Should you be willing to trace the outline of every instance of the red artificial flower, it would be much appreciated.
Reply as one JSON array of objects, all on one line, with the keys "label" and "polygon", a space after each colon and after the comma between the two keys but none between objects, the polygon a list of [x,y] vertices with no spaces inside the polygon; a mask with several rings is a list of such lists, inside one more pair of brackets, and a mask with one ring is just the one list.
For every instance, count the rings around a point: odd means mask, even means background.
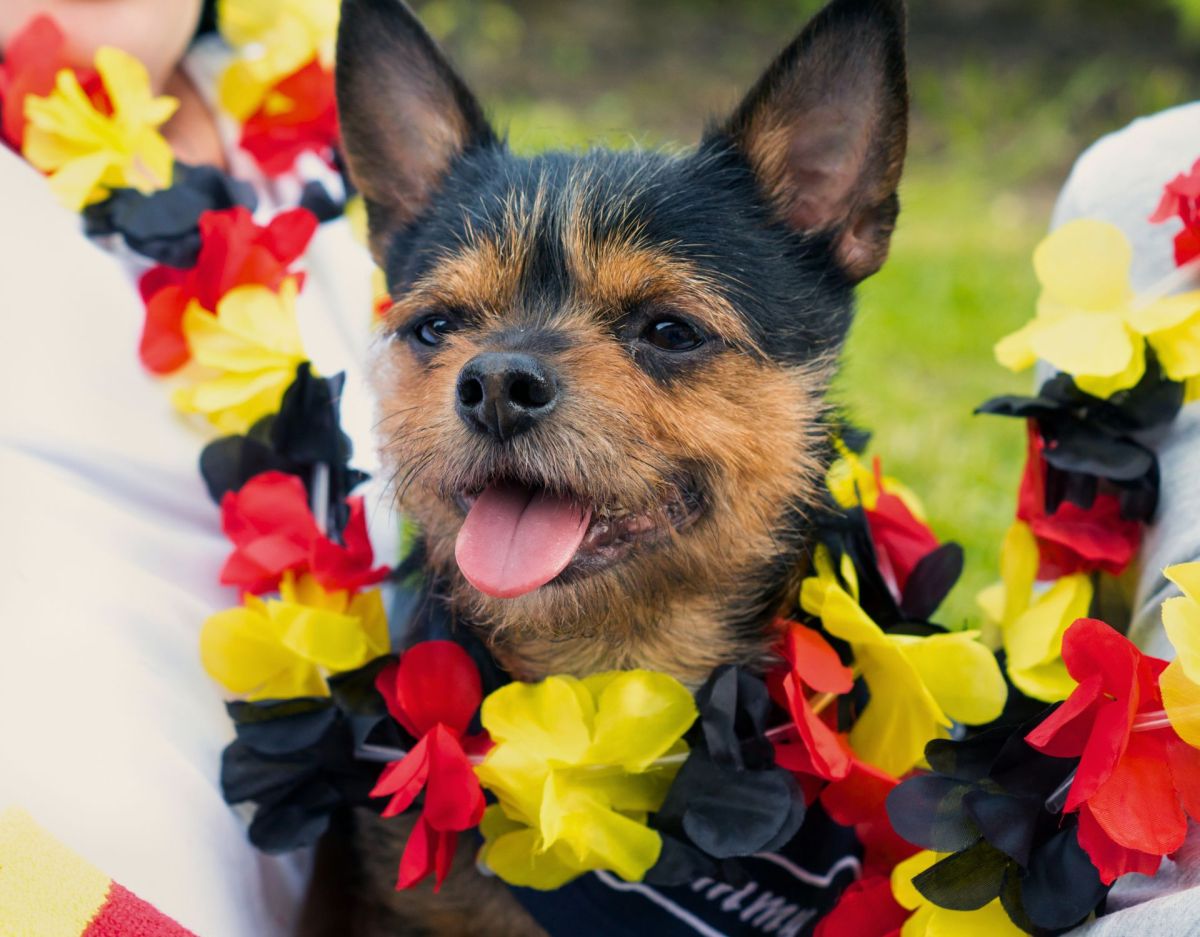
[{"label": "red artificial flower", "polygon": [[298,208],[278,214],[264,227],[256,224],[250,211],[241,205],[230,209],[204,212],[199,219],[201,246],[195,265],[188,271],[162,265],[147,270],[138,286],[146,306],[146,318],[139,349],[142,364],[155,373],[171,373],[191,358],[182,326],[184,312],[193,300],[208,312],[214,312],[220,299],[235,287],[255,283],[276,291],[287,276],[297,276],[289,269],[304,252],[319,223],[308,209]]},{"label": "red artificial flower", "polygon": [[[25,125],[25,100],[28,95],[48,96],[54,88],[58,71],[72,67],[67,59],[65,37],[55,20],[45,14],[34,17],[10,37],[0,62],[0,109],[2,116],[0,123],[0,136],[7,145],[19,152],[23,144]],[[75,73],[85,93],[102,112],[110,113],[111,107],[98,74],[92,68],[74,68]]]},{"label": "red artificial flower", "polygon": [[264,173],[273,177],[290,171],[299,154],[312,151],[322,155],[329,154],[337,144],[339,135],[333,74],[314,59],[302,68],[280,81],[268,95],[260,109],[247,120],[243,127],[241,146],[252,155]]},{"label": "red artificial flower", "polygon": [[1052,757],[1080,758],[1064,808],[1065,812],[1079,811],[1079,841],[1107,884],[1128,872],[1155,873],[1163,856],[1181,847],[1187,832],[1187,815],[1200,819],[1200,753],[1181,739],[1169,725],[1160,728],[1134,729],[1138,714],[1161,714],[1163,707],[1158,681],[1168,662],[1142,654],[1130,641],[1103,622],[1093,619],[1079,619],[1066,630],[1061,650],[1067,670],[1079,685],[1062,705],[1026,737],[1030,745]]},{"label": "red artificial flower", "polygon": [[1119,576],[1136,554],[1142,538],[1142,525],[1121,516],[1118,498],[1111,494],[1099,492],[1090,508],[1083,508],[1067,500],[1062,501],[1053,514],[1047,514],[1045,507],[1046,473],[1047,467],[1043,454],[1045,445],[1034,423],[1030,420],[1027,462],[1020,486],[1017,517],[1030,527],[1037,541],[1040,559],[1038,579],[1051,580],[1076,573],[1100,569]]},{"label": "red artificial flower", "polygon": [[899,937],[901,929],[912,913],[895,901],[892,891],[890,874],[865,877],[850,884],[827,914],[818,922],[812,937]]},{"label": "red artificial flower", "polygon": [[769,675],[768,682],[774,697],[790,714],[798,737],[773,740],[777,763],[788,770],[829,780],[845,777],[850,767],[851,755],[845,743],[813,708],[807,690],[819,694],[844,694],[852,689],[854,680],[851,669],[842,664],[836,652],[817,631],[794,622],[781,621],[785,630],[777,651],[787,663],[787,668]]},{"label": "red artificial flower", "polygon": [[855,758],[845,778],[830,783],[821,791],[820,804],[828,816],[837,824],[854,828],[855,834],[863,848],[863,876],[889,875],[894,866],[921,850],[898,835],[892,827],[886,804],[888,795],[899,783],[897,779]]},{"label": "red artificial flower", "polygon": [[891,885],[891,872],[898,863],[917,853],[920,849],[902,838],[893,830],[886,808],[887,796],[899,781],[880,770],[855,759],[846,777],[828,784],[820,794],[820,804],[827,814],[836,824],[853,827],[864,852],[862,878],[848,887],[814,932],[814,937],[896,937],[911,913],[894,900]]},{"label": "red artificial flower", "polygon": [[1187,173],[1181,173],[1166,185],[1160,204],[1149,220],[1155,223],[1160,223],[1177,216],[1183,222],[1183,228],[1176,236],[1174,242],[1175,263],[1181,266],[1200,255],[1200,158]]},{"label": "red artificial flower", "polygon": [[414,886],[432,873],[435,877],[434,892],[438,891],[449,873],[456,850],[458,833],[454,831],[439,831],[432,826],[423,812],[417,817],[402,854],[397,879],[396,890],[402,890]]},{"label": "red artificial flower", "polygon": [[374,556],[367,531],[363,498],[348,498],[349,518],[342,534],[343,544],[337,544],[321,533],[310,510],[306,488],[297,476],[272,470],[253,477],[239,491],[226,493],[221,502],[222,529],[235,546],[220,573],[220,582],[258,595],[276,589],[284,573],[290,570],[308,570],[325,590],[357,590],[380,581],[388,574],[387,566],[372,568]]},{"label": "red artificial flower", "polygon": [[397,889],[411,887],[433,872],[437,891],[450,869],[458,833],[478,825],[485,808],[483,793],[467,754],[485,752],[490,743],[486,735],[468,736],[466,732],[483,699],[480,675],[470,656],[452,641],[426,641],[413,646],[379,674],[375,683],[393,717],[418,741],[401,760],[387,764],[370,795],[391,797],[382,816],[396,816],[409,808],[423,789],[425,794],[422,811],[406,844],[400,864]]},{"label": "red artificial flower", "polygon": [[916,517],[901,498],[885,490],[880,460],[876,457],[873,466],[877,482],[878,494],[873,508],[864,509],[880,572],[898,602],[901,598],[911,573],[919,561],[940,545],[930,528]]}]

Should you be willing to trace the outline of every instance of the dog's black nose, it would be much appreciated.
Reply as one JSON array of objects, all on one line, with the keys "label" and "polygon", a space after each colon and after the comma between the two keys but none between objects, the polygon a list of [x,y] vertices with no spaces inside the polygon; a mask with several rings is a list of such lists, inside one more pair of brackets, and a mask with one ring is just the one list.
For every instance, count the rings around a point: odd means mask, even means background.
[{"label": "dog's black nose", "polygon": [[498,352],[488,352],[475,356],[461,371],[457,384],[457,410],[464,422],[475,431],[488,434],[503,441],[529,429],[555,407],[558,394],[558,381],[553,371],[533,356],[526,354]]}]

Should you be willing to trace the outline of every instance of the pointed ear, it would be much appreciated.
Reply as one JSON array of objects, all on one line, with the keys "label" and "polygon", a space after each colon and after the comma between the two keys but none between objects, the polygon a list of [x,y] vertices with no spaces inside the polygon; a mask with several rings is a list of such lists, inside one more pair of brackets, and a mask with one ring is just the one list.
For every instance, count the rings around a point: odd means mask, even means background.
[{"label": "pointed ear", "polygon": [[908,105],[905,54],[905,14],[903,0],[832,0],[767,69],[729,120],[710,137],[730,143],[747,160],[777,218],[794,230],[832,235],[836,258],[853,283],[877,271],[885,260],[898,209],[896,191],[906,150]]},{"label": "pointed ear", "polygon": [[477,102],[431,37],[402,0],[343,0],[337,47],[337,98],[343,148],[352,181],[364,197],[368,214],[371,250],[381,266],[394,235],[419,217],[437,191],[456,158],[473,149],[498,143]]}]

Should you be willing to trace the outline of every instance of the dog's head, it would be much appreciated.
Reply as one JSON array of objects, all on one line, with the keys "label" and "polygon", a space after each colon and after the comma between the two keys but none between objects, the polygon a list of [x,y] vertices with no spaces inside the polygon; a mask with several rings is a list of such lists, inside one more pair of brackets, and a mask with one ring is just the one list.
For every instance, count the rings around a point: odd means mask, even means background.
[{"label": "dog's head", "polygon": [[897,212],[896,190],[905,148],[907,109],[901,0],[834,0],[770,66],[731,117],[710,129],[696,149],[682,155],[634,151],[514,157],[489,126],[475,98],[401,0],[344,0],[339,44],[338,97],[346,158],[368,209],[371,245],[394,298],[376,370],[385,448],[401,506],[422,528],[431,566],[446,581],[454,603],[495,634],[532,644],[582,639],[568,670],[636,662],[687,673],[744,655],[743,641],[777,602],[803,537],[805,513],[817,502],[826,461],[825,388],[850,320],[853,285],[882,265]]}]

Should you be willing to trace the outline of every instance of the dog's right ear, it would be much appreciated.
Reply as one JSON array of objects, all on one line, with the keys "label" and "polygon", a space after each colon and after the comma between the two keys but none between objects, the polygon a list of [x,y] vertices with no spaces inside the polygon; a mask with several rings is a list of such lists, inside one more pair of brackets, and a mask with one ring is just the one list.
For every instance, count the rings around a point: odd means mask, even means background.
[{"label": "dog's right ear", "polygon": [[829,235],[839,264],[853,283],[875,272],[885,260],[898,209],[896,193],[906,149],[908,100],[905,57],[905,6],[903,0],[830,0],[758,80],[733,115],[709,136],[732,145],[746,159],[757,179],[761,193],[780,222],[796,231]]},{"label": "dog's right ear", "polygon": [[343,149],[353,183],[363,195],[368,214],[371,250],[376,262],[383,266],[391,239],[424,212],[457,157],[473,149],[498,143],[474,96],[403,0],[343,0],[337,47],[337,98]]}]

